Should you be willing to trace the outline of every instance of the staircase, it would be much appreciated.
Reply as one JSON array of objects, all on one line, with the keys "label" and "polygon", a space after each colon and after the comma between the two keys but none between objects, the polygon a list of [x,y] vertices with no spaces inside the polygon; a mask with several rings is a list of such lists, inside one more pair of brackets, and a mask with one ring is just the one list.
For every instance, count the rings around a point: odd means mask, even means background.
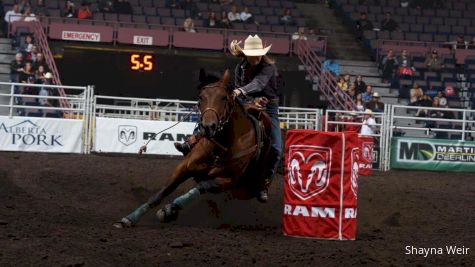
[{"label": "staircase", "polygon": [[347,60],[355,60],[366,61],[370,60],[369,54],[357,40],[354,32],[346,27],[341,19],[335,13],[333,9],[326,7],[324,3],[316,1],[318,3],[296,3],[299,10],[305,17],[308,25],[311,28],[319,29],[324,34],[328,35],[327,47],[328,47],[327,54],[333,58]]},{"label": "staircase", "polygon": [[[16,50],[12,50],[11,40],[7,38],[0,38],[0,82],[10,82],[10,62],[14,59]],[[0,85],[0,94],[10,94],[11,90],[10,86],[4,85]],[[10,97],[6,96],[0,96],[0,105],[6,105],[10,104]],[[9,107],[0,107],[0,115],[9,115]]]}]

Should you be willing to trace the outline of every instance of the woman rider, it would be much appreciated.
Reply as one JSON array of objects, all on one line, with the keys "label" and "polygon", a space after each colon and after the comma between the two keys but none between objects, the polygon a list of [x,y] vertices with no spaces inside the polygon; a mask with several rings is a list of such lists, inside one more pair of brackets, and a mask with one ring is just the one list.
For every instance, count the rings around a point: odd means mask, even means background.
[{"label": "woman rider", "polygon": [[[242,58],[241,62],[235,67],[234,78],[235,80],[233,94],[236,97],[242,95],[260,99],[260,103],[271,118],[271,150],[269,158],[269,165],[265,176],[267,179],[263,185],[259,194],[257,197],[260,202],[266,202],[268,198],[267,187],[274,174],[277,164],[281,158],[282,146],[280,126],[278,115],[279,93],[277,86],[277,70],[273,60],[266,56],[270,49],[271,45],[264,47],[261,40],[257,35],[253,36],[249,35],[244,42],[244,49],[239,46],[240,42],[232,41],[230,45],[230,50],[233,55]],[[174,147],[185,154],[189,152],[196,141],[196,138],[192,138],[183,144],[176,143]]]}]

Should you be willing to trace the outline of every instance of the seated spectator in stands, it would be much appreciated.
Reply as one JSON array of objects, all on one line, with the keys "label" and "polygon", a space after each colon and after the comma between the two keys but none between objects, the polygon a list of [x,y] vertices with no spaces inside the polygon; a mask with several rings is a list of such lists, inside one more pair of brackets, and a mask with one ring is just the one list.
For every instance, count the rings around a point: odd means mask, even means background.
[{"label": "seated spectator in stands", "polygon": [[443,60],[439,58],[438,52],[437,50],[433,50],[431,54],[427,56],[426,61],[425,59],[425,64],[430,71],[440,72],[444,65],[442,61]]},{"label": "seated spectator in stands", "polygon": [[[45,97],[52,96],[51,91],[52,90],[46,87],[41,87],[39,91],[38,95],[41,96]],[[52,74],[48,72],[44,75],[44,79],[42,80],[42,84],[49,85],[51,84]],[[49,99],[45,98],[39,98],[39,104],[42,106],[49,106],[49,107],[53,106]]]},{"label": "seated spectator in stands", "polygon": [[195,28],[194,27],[194,23],[192,19],[190,18],[188,18],[184,21],[183,26],[183,30],[186,32],[192,33],[196,33],[197,32]]},{"label": "seated spectator in stands", "polygon": [[394,20],[391,18],[391,14],[390,12],[386,12],[385,19],[384,18],[381,22],[380,30],[383,31],[387,31],[391,32],[396,31],[399,27],[398,23]]},{"label": "seated spectator in stands", "polygon": [[433,98],[437,98],[439,102],[440,106],[446,106],[447,104],[447,100],[444,95],[444,92],[442,91],[438,91],[435,97]]},{"label": "seated spectator in stands", "polygon": [[24,13],[24,12],[27,7],[31,7],[31,5],[30,0],[20,0],[15,2],[18,4],[19,10],[20,13]]},{"label": "seated spectator in stands", "polygon": [[345,81],[344,76],[340,76],[337,83],[338,88],[345,92],[349,91],[348,90],[348,83]]},{"label": "seated spectator in stands", "polygon": [[216,17],[216,13],[212,11],[211,11],[208,16],[208,17],[205,21],[204,26],[205,24],[205,27],[213,28],[220,27],[219,22]]},{"label": "seated spectator in stands", "polygon": [[180,4],[180,0],[166,0],[166,4],[165,4],[167,8],[177,9],[181,9],[182,7],[181,2]]},{"label": "seated spectator in stands", "polygon": [[190,17],[195,19],[201,17],[201,14],[199,10],[197,5],[194,0],[185,0],[182,6],[186,13],[186,15]]},{"label": "seated spectator in stands", "polygon": [[76,16],[76,9],[75,5],[72,0],[66,0],[65,5],[63,11],[63,16],[68,18],[72,18]]},{"label": "seated spectator in stands", "polygon": [[91,19],[93,15],[91,10],[90,9],[90,3],[85,1],[83,1],[77,12],[77,18],[80,19]]},{"label": "seated spectator in stands", "polygon": [[26,7],[24,13],[23,11],[22,17],[23,21],[29,22],[30,21],[37,21],[37,19],[34,13],[31,12],[31,7],[27,6],[29,7]]},{"label": "seated spectator in stands", "polygon": [[231,11],[229,11],[227,16],[229,21],[232,23],[239,22],[241,21],[240,14],[237,10],[236,4],[231,7]]},{"label": "seated spectator in stands", "polygon": [[228,18],[226,11],[222,11],[221,14],[221,18],[219,22],[219,24],[220,28],[224,28],[227,29],[232,28],[232,25],[229,19]]},{"label": "seated spectator in stands", "polygon": [[250,12],[248,6],[244,7],[242,12],[240,14],[240,18],[242,22],[249,23],[253,23],[254,21],[253,15]]},{"label": "seated spectator in stands", "polygon": [[33,38],[31,35],[27,35],[25,38],[25,42],[24,43],[20,45],[19,51],[23,53],[25,61],[27,57],[29,61],[30,59],[31,61],[31,55],[30,55],[33,49],[34,44],[33,43]]},{"label": "seated spectator in stands", "polygon": [[372,98],[372,100],[368,103],[366,104],[366,108],[369,109],[370,109],[375,112],[384,112],[384,103],[380,101],[380,96],[378,92],[374,92]]},{"label": "seated spectator in stands", "polygon": [[357,94],[360,94],[365,92],[366,88],[366,84],[363,80],[363,79],[362,75],[358,75],[354,83],[355,89]]},{"label": "seated spectator in stands", "polygon": [[[431,97],[427,96],[428,95],[423,95],[421,100],[419,101],[419,105],[417,106],[426,107],[432,107],[432,102],[433,104]],[[426,117],[428,113],[428,110],[426,109],[419,109],[416,114],[417,117]]]},{"label": "seated spectator in stands", "polygon": [[424,94],[423,90],[421,89],[417,83],[414,83],[413,86],[414,87],[410,89],[410,94],[409,105],[412,106],[416,106],[420,104],[420,100],[421,101]]},{"label": "seated spectator in stands", "polygon": [[33,45],[30,53],[26,55],[25,60],[26,61],[30,61],[32,62],[36,61],[36,57],[37,57],[38,50],[36,45]]},{"label": "seated spectator in stands", "polygon": [[33,69],[36,71],[40,65],[44,67],[46,72],[50,71],[49,70],[48,65],[44,57],[43,53],[39,52],[37,53],[36,54],[36,58],[33,62]]},{"label": "seated spectator in stands", "polygon": [[8,24],[12,22],[21,20],[22,19],[21,15],[23,15],[19,12],[19,8],[17,4],[16,4],[14,5],[13,5],[11,10],[7,11],[4,18],[5,22]]},{"label": "seated spectator in stands", "polygon": [[287,25],[294,25],[295,23],[294,19],[291,13],[291,9],[287,8],[284,10],[284,14],[280,19],[280,24]]},{"label": "seated spectator in stands", "polygon": [[36,6],[34,7],[33,12],[38,16],[49,16],[49,11],[44,2],[44,0],[37,0]]},{"label": "seated spectator in stands", "polygon": [[382,79],[383,83],[388,83],[392,82],[394,76],[394,72],[398,65],[398,62],[394,55],[394,54],[393,50],[389,50],[387,55],[383,58],[382,63]]},{"label": "seated spectator in stands", "polygon": [[356,101],[357,95],[356,89],[354,84],[351,84],[347,92],[348,96],[350,96],[350,98],[354,101]]},{"label": "seated spectator in stands", "polygon": [[15,82],[18,83],[19,81],[19,74],[23,72],[24,68],[23,54],[19,52],[20,53],[16,53],[15,58],[10,64],[10,78],[11,82]]},{"label": "seated spectator in stands", "polygon": [[452,42],[452,48],[453,50],[460,49],[467,49],[469,44],[465,41],[465,37],[463,35],[459,35],[456,41]]},{"label": "seated spectator in stands", "polygon": [[35,74],[32,67],[32,63],[30,62],[26,62],[24,66],[23,71],[19,73],[19,81],[22,82],[27,82],[30,77],[34,79],[35,81]]},{"label": "seated spectator in stands", "polygon": [[346,87],[349,88],[351,87],[351,76],[349,74],[345,74],[343,77],[345,84],[346,82]]},{"label": "seated spectator in stands", "polygon": [[338,63],[334,61],[334,59],[329,58],[324,61],[323,67],[324,71],[326,71],[332,74],[336,77],[338,77],[340,74],[340,67]]},{"label": "seated spectator in stands", "polygon": [[115,0],[114,5],[114,11],[120,14],[132,14],[133,12],[131,4],[126,0]]},{"label": "seated spectator in stands", "polygon": [[297,32],[296,32],[292,35],[292,39],[293,41],[298,40],[307,40],[307,37],[305,33],[305,28],[303,27],[299,27]]},{"label": "seated spectator in stands", "polygon": [[360,112],[364,111],[364,106],[362,102],[362,94],[358,94],[356,97],[356,105],[357,111],[361,111]]},{"label": "seated spectator in stands", "polygon": [[415,69],[413,65],[412,61],[406,49],[403,49],[400,56],[397,59],[397,63],[399,64],[398,73],[400,78],[411,77],[414,75]]},{"label": "seated spectator in stands", "polygon": [[114,8],[114,4],[113,4],[112,0],[101,0],[98,5],[98,9],[100,12],[107,13],[113,13],[115,12]]},{"label": "seated spectator in stands", "polygon": [[374,118],[373,119],[373,114],[372,110],[368,109],[367,108],[364,112],[364,117],[363,124],[361,127],[360,135],[374,135],[376,132],[376,122]]},{"label": "seated spectator in stands", "polygon": [[38,83],[38,84],[43,82],[45,78],[46,71],[44,65],[39,65],[37,69],[35,71],[35,76],[36,82],[34,83]]},{"label": "seated spectator in stands", "polygon": [[475,36],[473,38],[472,36],[472,40],[468,43],[468,49],[475,49]]},{"label": "seated spectator in stands", "polygon": [[365,106],[372,100],[373,96],[373,89],[371,85],[367,85],[365,92],[361,94],[361,99],[363,106]]},{"label": "seated spectator in stands", "polygon": [[363,36],[363,32],[366,30],[373,30],[374,28],[374,27],[371,21],[367,18],[367,14],[363,12],[362,14],[361,12],[360,18],[356,23],[356,32],[358,37],[360,38]]}]

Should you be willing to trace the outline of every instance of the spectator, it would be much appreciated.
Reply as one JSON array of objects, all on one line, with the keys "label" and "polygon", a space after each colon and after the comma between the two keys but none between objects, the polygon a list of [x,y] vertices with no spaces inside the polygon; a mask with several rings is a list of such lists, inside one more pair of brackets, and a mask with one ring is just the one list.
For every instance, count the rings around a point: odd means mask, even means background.
[{"label": "spectator", "polygon": [[132,14],[132,7],[130,3],[126,0],[115,0],[114,5],[114,11],[120,14]]},{"label": "spectator", "polygon": [[[34,95],[38,95],[38,91],[37,87],[23,86],[20,91],[19,93],[22,94]],[[26,81],[22,81],[22,83],[27,84],[34,84],[35,82],[35,77],[33,76],[29,76]]]},{"label": "spectator", "polygon": [[251,23],[255,22],[254,21],[253,15],[250,12],[248,7],[247,6],[243,8],[243,10],[240,14],[240,18],[242,22]]},{"label": "spectator", "polygon": [[18,83],[19,81],[19,74],[23,72],[24,68],[23,54],[21,53],[16,53],[15,58],[10,64],[10,78],[11,82],[15,82]]},{"label": "spectator", "polygon": [[364,111],[364,106],[362,102],[362,94],[358,94],[356,97],[356,103],[357,111],[361,111],[360,112]]},{"label": "spectator", "polygon": [[349,91],[348,90],[348,83],[345,81],[344,76],[340,76],[337,83],[338,88],[345,92]]},{"label": "spectator", "polygon": [[472,36],[472,40],[469,42],[468,46],[468,49],[475,49],[475,36],[473,38]]},{"label": "spectator", "polygon": [[22,15],[19,11],[19,7],[16,3],[15,5],[13,5],[12,9],[6,12],[4,19],[7,24],[11,23],[12,22],[21,20],[22,17],[20,16]]},{"label": "spectator", "polygon": [[413,86],[414,87],[410,89],[410,94],[409,105],[411,106],[415,106],[420,104],[420,100],[421,101],[424,94],[422,89],[421,89],[417,83],[414,83]]},{"label": "spectator", "polygon": [[367,108],[364,112],[364,117],[363,124],[361,127],[361,129],[360,134],[363,135],[370,136],[375,134],[376,130],[376,122],[372,114],[373,114],[372,110],[368,109]]},{"label": "spectator", "polygon": [[438,52],[437,50],[433,50],[431,54],[427,56],[425,63],[425,64],[430,71],[440,72],[442,68],[443,67],[444,67],[442,60],[439,57]]},{"label": "spectator", "polygon": [[280,19],[280,23],[284,25],[294,25],[295,23],[294,19],[291,13],[291,9],[287,8],[284,10],[284,14]]},{"label": "spectator", "polygon": [[363,80],[363,79],[362,75],[358,75],[354,83],[355,88],[357,96],[359,94],[360,94],[364,93],[366,88],[366,84]]},{"label": "spectator", "polygon": [[404,77],[411,77],[414,75],[415,69],[413,66],[412,60],[410,58],[407,50],[403,49],[400,56],[398,57],[397,62],[399,64],[398,73],[401,78]]},{"label": "spectator", "polygon": [[188,18],[184,21],[183,26],[183,30],[186,32],[192,33],[196,33],[197,32],[195,28],[194,27],[194,23],[192,19],[190,18]]},{"label": "spectator", "polygon": [[[47,97],[52,95],[49,88],[45,87],[41,87],[39,92],[38,95],[43,97]],[[49,99],[47,98],[39,98],[39,104],[42,106],[49,106],[49,107],[53,106]],[[50,85],[51,83],[52,76],[49,72],[44,75],[44,79],[42,83],[46,85]]]},{"label": "spectator", "polygon": [[392,82],[394,71],[398,64],[397,59],[395,58],[393,50],[389,50],[387,55],[383,58],[382,63],[382,79],[383,83],[387,83]]},{"label": "spectator", "polygon": [[31,61],[31,53],[33,49],[33,38],[31,35],[27,35],[25,38],[25,42],[20,46],[19,51],[23,53],[25,59],[25,61],[27,57],[29,61],[30,59]]},{"label": "spectator", "polygon": [[36,71],[35,70],[35,75],[36,83],[43,83],[44,79],[45,79],[45,75],[46,73],[44,65],[39,65]]},{"label": "spectator", "polygon": [[20,13],[24,13],[24,11],[25,11],[27,7],[31,7],[30,0],[21,0],[17,2],[18,4],[19,11]]},{"label": "spectator", "polygon": [[445,96],[444,95],[443,91],[438,91],[436,96],[434,97],[438,99],[440,106],[446,106],[447,104],[447,100]]},{"label": "spectator", "polygon": [[185,2],[183,4],[183,8],[188,16],[195,19],[201,17],[201,13],[199,11],[197,4],[192,0],[185,0]]},{"label": "spectator", "polygon": [[387,31],[392,32],[397,30],[398,28],[399,27],[397,22],[391,18],[391,14],[390,12],[386,12],[385,19],[382,20],[380,29],[383,31]]},{"label": "spectator", "polygon": [[36,6],[35,7],[33,11],[36,15],[41,17],[42,16],[49,16],[49,11],[44,2],[44,0],[37,0]]},{"label": "spectator", "polygon": [[239,11],[238,13],[236,5],[234,5],[231,7],[231,11],[229,11],[227,16],[229,21],[232,23],[236,22],[240,22],[241,18],[240,17]]},{"label": "spectator", "polygon": [[367,109],[370,109],[375,112],[384,112],[384,103],[380,101],[380,96],[378,92],[374,92],[373,95],[372,99],[366,106]]},{"label": "spectator", "polygon": [[33,62],[36,61],[38,51],[37,50],[37,46],[35,45],[33,45],[31,49],[31,52],[26,56],[25,61],[29,61]]},{"label": "spectator", "polygon": [[46,72],[50,71],[49,70],[48,65],[44,57],[43,53],[39,52],[37,53],[36,54],[36,58],[33,62],[33,69],[36,71],[40,65],[44,67]]},{"label": "spectator", "polygon": [[363,37],[363,32],[366,30],[372,30],[375,28],[370,20],[368,20],[367,15],[366,13],[361,13],[360,18],[356,23],[356,30],[357,36],[361,39],[362,35]]},{"label": "spectator", "polygon": [[166,6],[167,8],[176,9],[180,9],[182,8],[181,4],[179,0],[166,0]]},{"label": "spectator", "polygon": [[112,0],[101,0],[98,5],[98,9],[100,12],[107,13],[113,13],[115,12],[114,8],[114,4],[113,4]]},{"label": "spectator", "polygon": [[205,20],[205,24],[204,24],[206,27],[213,28],[219,27],[219,22],[216,17],[216,13],[212,11],[211,11],[208,16],[209,17]]},{"label": "spectator", "polygon": [[357,94],[356,89],[354,84],[351,84],[349,88],[347,93],[353,101],[356,101]]},{"label": "spectator", "polygon": [[307,36],[305,34],[305,28],[303,27],[299,27],[297,32],[296,32],[292,35],[292,39],[293,41],[298,40],[307,40]]},{"label": "spectator", "polygon": [[225,11],[222,11],[221,14],[221,20],[219,22],[220,27],[223,28],[227,29],[232,28],[232,25]]},{"label": "spectator", "polygon": [[351,76],[349,74],[345,74],[343,77],[345,83],[347,88],[350,88],[351,86],[351,79],[350,81]]},{"label": "spectator", "polygon": [[324,66],[323,64],[324,71],[330,72],[332,74],[336,77],[338,77],[340,74],[340,69],[339,64],[334,61],[334,59],[328,59],[324,61]]},{"label": "spectator", "polygon": [[453,50],[460,49],[467,49],[469,44],[465,40],[464,36],[463,35],[459,35],[457,38],[457,40],[453,42],[452,48]]},{"label": "spectator", "polygon": [[400,2],[400,6],[403,8],[407,8],[409,5],[409,0],[401,0]]},{"label": "spectator", "polygon": [[93,15],[91,10],[90,9],[90,3],[85,1],[84,0],[81,4],[81,5],[78,10],[77,15],[78,19],[91,19]]},{"label": "spectator", "polygon": [[69,18],[71,18],[75,17],[76,13],[76,9],[75,4],[71,1],[73,0],[66,0],[63,12],[63,16]]},{"label": "spectator", "polygon": [[31,12],[31,7],[29,6],[27,7],[26,7],[22,15],[23,20],[27,22],[32,21],[37,21],[36,15]]},{"label": "spectator", "polygon": [[32,78],[34,82],[35,78],[35,74],[32,67],[32,63],[30,62],[26,62],[24,66],[23,71],[19,73],[19,81],[23,83],[28,82],[29,79]]},{"label": "spectator", "polygon": [[[423,95],[421,100],[419,102],[419,106],[424,107],[432,107],[432,100],[429,96],[425,95]],[[416,117],[426,117],[428,114],[428,110],[426,109],[419,109],[416,114]]]},{"label": "spectator", "polygon": [[372,100],[373,93],[373,90],[371,85],[367,85],[366,90],[361,96],[361,100],[364,107],[365,106]]}]

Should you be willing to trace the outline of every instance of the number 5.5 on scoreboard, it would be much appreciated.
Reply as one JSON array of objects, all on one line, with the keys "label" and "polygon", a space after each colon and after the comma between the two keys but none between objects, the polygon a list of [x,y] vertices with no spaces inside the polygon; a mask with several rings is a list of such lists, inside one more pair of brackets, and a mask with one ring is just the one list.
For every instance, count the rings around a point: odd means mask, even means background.
[{"label": "number 5.5 on scoreboard", "polygon": [[135,53],[130,55],[129,61],[130,65],[130,69],[133,71],[153,71],[155,68],[155,58],[153,54],[137,54]]}]

